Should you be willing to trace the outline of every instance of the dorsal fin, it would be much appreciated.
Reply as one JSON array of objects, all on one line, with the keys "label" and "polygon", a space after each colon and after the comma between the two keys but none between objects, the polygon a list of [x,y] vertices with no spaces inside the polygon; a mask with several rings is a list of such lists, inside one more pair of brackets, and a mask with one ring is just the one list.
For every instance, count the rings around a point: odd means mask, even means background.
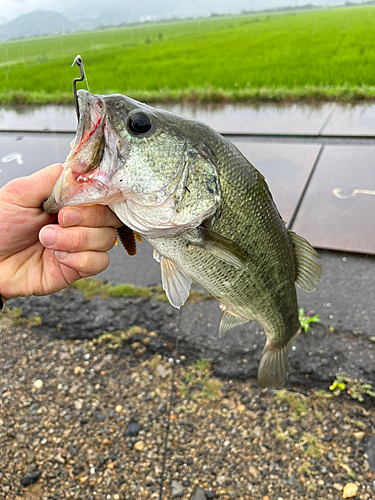
[{"label": "dorsal fin", "polygon": [[176,266],[172,260],[163,256],[160,256],[160,260],[162,280],[162,285],[164,290],[171,305],[179,309],[189,297],[189,293],[192,282],[192,279]]},{"label": "dorsal fin", "polygon": [[298,286],[308,292],[315,290],[317,285],[320,281],[323,273],[321,264],[313,259],[320,259],[320,257],[311,245],[302,237],[291,231],[288,231],[294,244],[295,253],[298,267],[295,281]]}]

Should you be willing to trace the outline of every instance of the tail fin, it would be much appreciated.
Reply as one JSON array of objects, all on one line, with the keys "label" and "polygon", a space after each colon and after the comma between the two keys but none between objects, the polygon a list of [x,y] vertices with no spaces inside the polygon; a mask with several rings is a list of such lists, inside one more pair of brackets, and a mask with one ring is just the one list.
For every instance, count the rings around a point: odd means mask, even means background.
[{"label": "tail fin", "polygon": [[280,389],[285,383],[288,373],[288,357],[290,346],[301,330],[299,329],[289,342],[285,346],[278,348],[273,348],[267,343],[264,348],[258,370],[258,381],[262,388],[268,387]]}]

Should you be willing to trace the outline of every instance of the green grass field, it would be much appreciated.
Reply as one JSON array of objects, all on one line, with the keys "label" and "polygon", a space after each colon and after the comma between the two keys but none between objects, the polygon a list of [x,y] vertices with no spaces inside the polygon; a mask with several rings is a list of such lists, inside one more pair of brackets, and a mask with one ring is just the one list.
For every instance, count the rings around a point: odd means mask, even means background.
[{"label": "green grass field", "polygon": [[154,24],[44,38],[15,41],[0,44],[0,103],[29,102],[72,102],[72,79],[79,74],[78,68],[69,68],[77,52],[82,55],[91,92],[98,93],[121,92],[146,101],[161,101],[184,99],[214,101],[233,100],[368,99],[375,99],[375,6],[367,6],[269,15],[235,16],[162,24]]}]

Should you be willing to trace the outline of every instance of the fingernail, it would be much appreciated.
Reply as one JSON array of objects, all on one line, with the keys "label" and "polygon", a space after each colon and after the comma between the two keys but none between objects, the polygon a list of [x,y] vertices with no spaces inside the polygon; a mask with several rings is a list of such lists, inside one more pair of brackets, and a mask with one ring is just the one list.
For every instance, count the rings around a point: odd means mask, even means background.
[{"label": "fingernail", "polygon": [[82,221],[82,217],[80,211],[76,209],[72,208],[67,210],[66,210],[63,216],[63,225],[64,227],[68,227],[77,225]]},{"label": "fingernail", "polygon": [[48,246],[52,245],[55,243],[56,239],[56,231],[51,228],[48,227],[43,229],[42,230],[40,234],[40,239],[43,245]]},{"label": "fingernail", "polygon": [[57,259],[58,260],[63,260],[67,257],[68,253],[69,252],[63,251],[55,251],[55,256]]}]

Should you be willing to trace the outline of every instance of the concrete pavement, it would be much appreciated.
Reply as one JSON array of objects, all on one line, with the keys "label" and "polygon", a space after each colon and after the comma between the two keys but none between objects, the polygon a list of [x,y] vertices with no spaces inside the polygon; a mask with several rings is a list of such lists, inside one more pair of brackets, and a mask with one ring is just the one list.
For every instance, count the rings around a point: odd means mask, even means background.
[{"label": "concrete pavement", "polygon": [[[351,105],[328,104],[279,106],[266,104],[254,106],[246,105],[205,106],[171,105],[165,107],[179,113],[206,122],[219,132],[228,137],[265,176],[280,212],[291,228],[306,238],[316,247],[321,248],[369,254],[375,254],[375,122],[375,104]],[[1,108],[0,113],[0,186],[17,176],[27,174],[53,162],[64,160],[69,150],[69,144],[73,137],[76,125],[76,119],[73,107],[49,106],[45,107],[11,109]]]}]

